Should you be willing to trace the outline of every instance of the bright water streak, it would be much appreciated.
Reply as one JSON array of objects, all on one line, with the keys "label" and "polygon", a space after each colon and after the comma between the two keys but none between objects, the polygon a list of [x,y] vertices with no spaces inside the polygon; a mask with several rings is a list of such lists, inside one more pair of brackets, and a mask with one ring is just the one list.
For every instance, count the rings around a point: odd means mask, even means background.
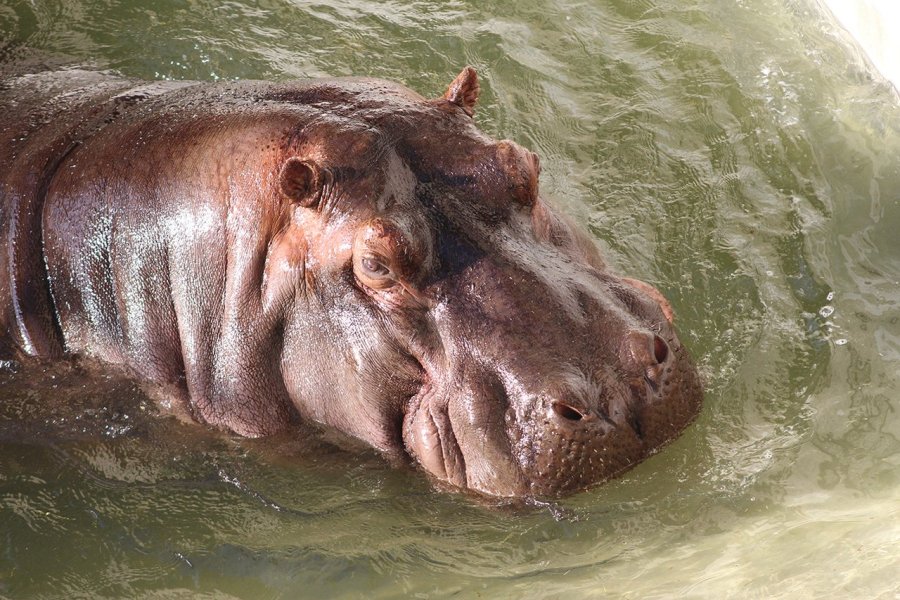
[{"label": "bright water streak", "polygon": [[[404,596],[519,597],[897,597],[900,592],[900,234],[900,108],[889,87],[874,76],[847,37],[808,0],[521,0],[501,2],[211,1],[3,0],[0,10],[1,45],[22,43],[146,78],[204,79],[368,75],[399,80],[424,93],[437,95],[465,63],[477,66],[483,81],[477,122],[492,135],[514,139],[542,154],[544,193],[593,230],[618,270],[655,282],[673,301],[683,339],[698,359],[709,389],[703,414],[682,439],[620,479],[564,502],[564,510],[496,511],[462,496],[435,492],[420,475],[331,452],[228,439],[143,416],[140,400],[118,413],[89,398],[77,414],[49,419],[39,408],[54,388],[4,375],[0,437],[0,596],[39,596],[391,597]],[[55,440],[8,422],[29,418],[72,434]],[[128,397],[130,388],[110,384],[107,396]],[[61,384],[77,397],[78,374]]]}]

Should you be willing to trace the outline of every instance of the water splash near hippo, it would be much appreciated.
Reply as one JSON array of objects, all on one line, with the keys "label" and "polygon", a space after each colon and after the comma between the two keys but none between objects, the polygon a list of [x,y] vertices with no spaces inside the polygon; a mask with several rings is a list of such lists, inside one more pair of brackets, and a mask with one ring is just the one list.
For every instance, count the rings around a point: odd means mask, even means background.
[{"label": "water splash near hippo", "polygon": [[539,194],[539,158],[514,142],[487,138],[473,123],[479,87],[475,71],[466,67],[439,99],[426,99],[398,84],[374,79],[337,79],[271,83],[143,82],[77,69],[8,75],[0,85],[0,227],[4,248],[0,281],[0,358],[85,356],[125,368],[133,378],[152,387],[191,419],[248,436],[268,436],[304,422],[322,424],[362,440],[392,459],[418,464],[436,480],[497,497],[554,497],[581,490],[626,470],[677,436],[699,412],[702,393],[696,369],[674,330],[672,309],[651,285],[609,272],[591,237],[556,212]]}]

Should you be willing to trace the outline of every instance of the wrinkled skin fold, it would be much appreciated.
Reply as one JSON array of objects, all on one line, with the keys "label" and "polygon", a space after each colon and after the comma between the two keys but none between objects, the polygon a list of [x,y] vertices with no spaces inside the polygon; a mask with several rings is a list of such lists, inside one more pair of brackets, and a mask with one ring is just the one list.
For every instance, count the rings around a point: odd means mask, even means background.
[{"label": "wrinkled skin fold", "polygon": [[478,92],[477,74],[467,67],[438,99],[426,99],[397,84],[366,78],[268,83],[140,82],[105,73],[72,69],[48,71],[8,64],[0,88],[0,215],[0,353],[9,356],[86,355],[127,368],[135,378],[160,388],[195,420],[251,437],[272,434],[305,420],[328,425],[419,466],[440,482],[498,497],[559,496],[589,487],[632,466],[677,436],[697,414],[703,396],[696,369],[676,334],[669,305],[653,286],[610,273],[589,236],[554,211],[540,196],[538,156],[511,141],[495,141],[478,131],[473,118]]}]

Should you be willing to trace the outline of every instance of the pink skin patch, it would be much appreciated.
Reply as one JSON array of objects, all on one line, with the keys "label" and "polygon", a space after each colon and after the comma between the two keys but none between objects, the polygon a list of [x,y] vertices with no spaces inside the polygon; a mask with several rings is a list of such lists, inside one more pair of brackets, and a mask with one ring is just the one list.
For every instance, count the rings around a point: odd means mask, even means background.
[{"label": "pink skin patch", "polygon": [[670,323],[674,324],[674,313],[672,307],[663,295],[653,286],[644,282],[632,278],[622,277],[622,281],[642,291],[647,294],[659,304],[666,318]]}]

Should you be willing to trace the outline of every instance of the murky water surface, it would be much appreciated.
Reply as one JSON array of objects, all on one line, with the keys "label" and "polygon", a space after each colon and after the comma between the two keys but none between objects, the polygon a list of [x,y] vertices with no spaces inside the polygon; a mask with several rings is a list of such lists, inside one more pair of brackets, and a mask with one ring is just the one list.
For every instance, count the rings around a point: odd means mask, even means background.
[{"label": "murky water surface", "polygon": [[47,365],[40,377],[0,368],[0,596],[29,597],[510,597],[785,597],[899,598],[900,590],[900,109],[895,95],[812,0],[564,0],[368,2],[363,0],[206,1],[0,0],[0,48],[25,44],[149,79],[283,78],[357,74],[397,79],[426,94],[438,95],[465,63],[478,67],[484,92],[476,119],[489,134],[517,140],[543,156],[545,194],[592,229],[617,269],[655,283],[672,299],[683,339],[698,359],[709,389],[703,414],[681,439],[622,478],[551,507],[498,510],[458,494],[440,493],[416,472],[390,469],[377,456],[346,454],[324,442],[238,440],[160,419],[134,386],[85,368]]}]

